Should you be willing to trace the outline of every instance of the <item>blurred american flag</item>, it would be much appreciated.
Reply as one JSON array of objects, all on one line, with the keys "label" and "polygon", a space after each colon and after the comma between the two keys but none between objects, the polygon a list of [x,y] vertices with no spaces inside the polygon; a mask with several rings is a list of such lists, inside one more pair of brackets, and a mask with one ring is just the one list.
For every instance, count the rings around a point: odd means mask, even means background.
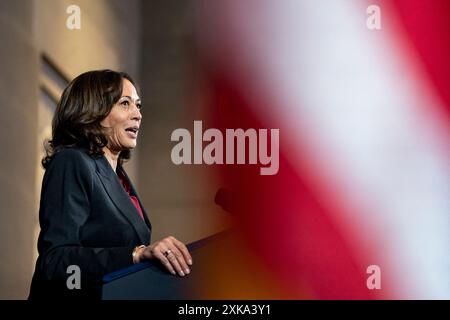
[{"label": "blurred american flag", "polygon": [[[280,171],[275,177],[259,176],[257,170],[245,166],[221,167],[223,181],[247,196],[239,219],[247,241],[288,298],[353,299],[450,299],[450,174],[449,170],[450,84],[450,2],[443,0],[350,1],[346,0],[228,0],[224,1],[196,1],[194,6],[196,34],[205,72],[208,78],[212,123],[220,128],[280,128]],[[382,290],[369,290],[366,285],[368,265],[381,266]],[[374,4],[381,9],[381,30],[370,30],[366,27],[367,7]]]}]

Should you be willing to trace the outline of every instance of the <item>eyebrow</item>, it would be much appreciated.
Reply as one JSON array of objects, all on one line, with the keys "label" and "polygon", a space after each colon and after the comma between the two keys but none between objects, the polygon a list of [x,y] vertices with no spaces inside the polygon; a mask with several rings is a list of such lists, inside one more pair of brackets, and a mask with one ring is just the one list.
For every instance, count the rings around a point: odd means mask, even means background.
[{"label": "eyebrow", "polygon": [[[120,98],[127,98],[133,101],[133,98],[130,96],[123,96]],[[139,99],[136,99],[136,102],[141,102],[141,101],[140,97]]]}]

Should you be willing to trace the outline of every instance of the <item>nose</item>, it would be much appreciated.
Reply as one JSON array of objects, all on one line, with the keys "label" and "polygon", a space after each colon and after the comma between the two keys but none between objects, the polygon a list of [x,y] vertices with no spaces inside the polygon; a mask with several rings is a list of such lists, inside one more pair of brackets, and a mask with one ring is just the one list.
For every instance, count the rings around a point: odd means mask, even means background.
[{"label": "nose", "polygon": [[139,109],[135,104],[134,107],[132,115],[132,120],[136,120],[140,121],[142,119],[142,115]]}]

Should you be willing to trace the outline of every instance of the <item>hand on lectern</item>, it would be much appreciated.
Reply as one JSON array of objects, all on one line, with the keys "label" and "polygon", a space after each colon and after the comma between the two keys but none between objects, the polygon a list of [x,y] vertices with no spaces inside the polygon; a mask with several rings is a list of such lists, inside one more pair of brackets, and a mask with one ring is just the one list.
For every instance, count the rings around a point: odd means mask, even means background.
[{"label": "hand on lectern", "polygon": [[186,246],[181,242],[171,235],[150,245],[142,248],[136,252],[135,263],[138,263],[147,260],[157,259],[166,267],[168,271],[175,275],[175,273],[183,277],[191,272],[189,266],[192,265],[192,258]]}]

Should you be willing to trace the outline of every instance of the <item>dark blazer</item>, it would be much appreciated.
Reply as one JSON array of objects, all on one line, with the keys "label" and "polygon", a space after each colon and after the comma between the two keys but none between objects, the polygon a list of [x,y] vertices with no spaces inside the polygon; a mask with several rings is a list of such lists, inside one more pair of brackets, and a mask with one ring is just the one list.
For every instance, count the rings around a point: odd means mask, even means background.
[{"label": "dark blazer", "polygon": [[[38,257],[31,286],[29,299],[62,298],[68,297],[99,298],[101,293],[101,282],[103,275],[133,264],[132,253],[134,247],[142,244],[149,245],[151,236],[151,225],[142,203],[138,199],[144,215],[144,222],[105,156],[96,159],[88,155],[84,149],[74,148],[66,148],[56,154],[45,171],[42,186],[39,215],[41,229],[38,242]],[[81,289],[68,289],[66,283],[72,272],[67,273],[70,265],[79,266],[81,273]],[[121,170],[129,181],[128,176],[119,164],[116,170]],[[138,196],[130,181],[132,195]]]}]

